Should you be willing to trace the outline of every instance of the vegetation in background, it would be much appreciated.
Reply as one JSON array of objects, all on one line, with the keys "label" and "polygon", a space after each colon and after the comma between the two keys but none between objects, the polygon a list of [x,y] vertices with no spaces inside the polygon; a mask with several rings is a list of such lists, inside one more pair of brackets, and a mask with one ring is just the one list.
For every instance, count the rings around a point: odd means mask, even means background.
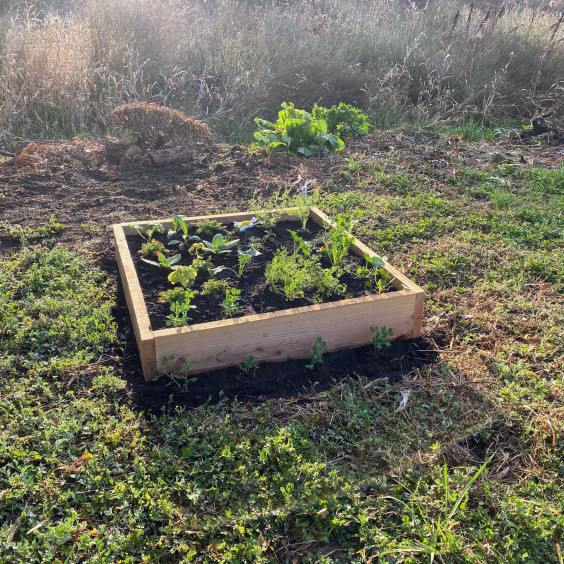
[{"label": "vegetation in background", "polygon": [[79,132],[105,133],[111,126],[110,112],[124,103],[146,102],[167,106],[205,120],[221,138],[251,139],[255,117],[273,121],[283,100],[290,100],[298,107],[309,111],[316,104],[327,107],[342,102],[362,109],[376,127],[389,127],[405,121],[467,123],[498,127],[498,121],[512,119],[522,123],[542,109],[560,113],[564,104],[562,85],[556,78],[564,75],[563,28],[558,7],[533,1],[499,3],[497,7],[442,0],[427,3],[339,1],[273,3],[227,0],[212,2],[183,2],[179,0],[86,0],[79,2],[49,0],[30,9],[22,2],[9,2],[0,23],[0,56],[1,144],[14,146],[21,137],[70,136]]}]

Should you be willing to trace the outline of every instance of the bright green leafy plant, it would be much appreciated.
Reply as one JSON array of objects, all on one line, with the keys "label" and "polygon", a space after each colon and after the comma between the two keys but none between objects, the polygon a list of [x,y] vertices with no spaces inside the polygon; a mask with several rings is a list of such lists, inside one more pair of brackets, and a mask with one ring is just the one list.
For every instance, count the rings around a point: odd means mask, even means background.
[{"label": "bright green leafy plant", "polygon": [[175,215],[172,222],[173,224],[173,229],[169,230],[167,236],[169,240],[168,245],[178,245],[182,248],[192,241],[200,241],[199,237],[189,235],[189,228],[184,219],[180,215]]},{"label": "bright green leafy plant", "polygon": [[339,151],[343,149],[345,145],[341,137],[354,133],[359,134],[366,133],[370,127],[363,113],[351,106],[342,103],[329,109],[315,105],[311,113],[295,108],[293,103],[284,102],[275,123],[262,119],[254,118],[258,128],[254,135],[257,146],[265,147],[268,152],[280,147],[291,153],[301,154],[307,157],[312,155],[321,148]]},{"label": "bright green leafy plant", "polygon": [[213,238],[211,242],[205,240],[201,242],[202,248],[214,254],[221,254],[229,252],[232,248],[236,246],[239,240],[237,239],[230,241],[221,234],[217,233]]},{"label": "bright green leafy plant", "polygon": [[321,247],[320,252],[326,256],[327,256],[333,266],[339,267],[355,240],[355,238],[348,233],[345,227],[343,218],[337,216],[336,220],[337,224],[326,231],[325,238],[325,244]]},{"label": "bright green leafy plant", "polygon": [[184,290],[183,295],[178,301],[170,301],[170,307],[171,313],[167,318],[166,325],[177,327],[189,325],[189,316],[190,310],[197,308],[191,302],[195,295],[195,291]]},{"label": "bright green leafy plant", "polygon": [[[379,293],[383,291],[386,286],[386,279],[387,273],[383,267],[385,263],[382,259],[376,256],[372,256],[365,252],[364,254],[364,258],[366,262],[365,266],[357,268],[357,274],[368,278],[372,278]],[[370,288],[372,288],[372,280],[367,280],[366,284]]]},{"label": "bright green leafy plant", "polygon": [[156,224],[151,223],[150,225],[149,223],[144,231],[143,227],[139,225],[130,225],[130,227],[134,228],[140,236],[148,241],[151,241],[155,233],[164,233],[164,227],[159,223],[154,223]]},{"label": "bright green leafy plant", "polygon": [[147,263],[161,267],[171,269],[174,265],[180,261],[182,255],[178,254],[171,257],[166,257],[162,252],[157,255],[158,262],[144,258],[140,259]]},{"label": "bright green leafy plant", "polygon": [[154,239],[145,243],[144,243],[138,253],[140,255],[143,257],[152,256],[156,256],[160,253],[163,253],[165,249],[164,245],[156,240]]}]

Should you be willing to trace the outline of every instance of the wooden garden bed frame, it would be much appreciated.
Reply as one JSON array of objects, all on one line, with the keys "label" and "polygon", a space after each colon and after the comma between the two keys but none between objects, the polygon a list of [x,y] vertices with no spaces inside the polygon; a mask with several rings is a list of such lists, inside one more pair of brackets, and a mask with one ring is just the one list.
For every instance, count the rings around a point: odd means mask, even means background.
[{"label": "wooden garden bed frame", "polygon": [[[282,362],[291,359],[307,358],[317,338],[321,337],[327,343],[323,353],[362,346],[371,342],[373,335],[370,328],[374,326],[391,328],[394,332],[391,340],[416,338],[420,335],[424,300],[424,291],[387,262],[384,266],[396,291],[327,303],[192,325],[178,328],[152,329],[139,281],[125,237],[136,232],[129,222],[113,225],[118,265],[139,351],[145,380],[150,381],[158,371],[172,372],[178,367],[184,367],[186,358],[199,364],[191,373],[198,373],[237,365],[251,354],[256,362]],[[248,212],[184,218],[189,225],[205,218],[225,224],[251,219],[255,214]],[[350,251],[361,257],[366,253],[377,254],[356,238]],[[330,218],[313,206],[310,211],[310,218],[318,224],[331,223]],[[288,208],[278,221],[301,221]],[[158,221],[166,229],[172,228],[172,220],[136,222],[142,227]],[[163,365],[164,357],[175,357]]]}]

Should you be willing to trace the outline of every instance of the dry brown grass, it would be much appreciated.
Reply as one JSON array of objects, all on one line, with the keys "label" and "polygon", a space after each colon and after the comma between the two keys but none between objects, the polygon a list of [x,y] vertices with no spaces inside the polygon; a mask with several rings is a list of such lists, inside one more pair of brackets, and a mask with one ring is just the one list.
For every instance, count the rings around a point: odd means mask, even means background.
[{"label": "dry brown grass", "polygon": [[432,1],[428,6],[382,0],[374,2],[327,0],[314,4],[299,2],[285,4],[220,1],[187,4],[178,0],[90,0],[75,14],[69,14],[67,4],[54,6],[63,14],[23,12],[2,24],[9,27],[3,43],[0,91],[2,100],[4,143],[31,131],[67,135],[83,130],[106,129],[110,112],[120,104],[144,101],[165,104],[207,120],[220,135],[236,137],[249,132],[257,115],[271,119],[284,99],[308,110],[315,102],[329,106],[341,100],[371,110],[378,125],[385,126],[397,121],[462,120],[470,117],[490,123],[510,115],[525,118],[542,109],[552,109],[557,113],[564,107],[563,85],[559,78],[564,76],[564,20],[559,12],[533,2],[511,3],[500,7],[480,8],[459,2]]}]

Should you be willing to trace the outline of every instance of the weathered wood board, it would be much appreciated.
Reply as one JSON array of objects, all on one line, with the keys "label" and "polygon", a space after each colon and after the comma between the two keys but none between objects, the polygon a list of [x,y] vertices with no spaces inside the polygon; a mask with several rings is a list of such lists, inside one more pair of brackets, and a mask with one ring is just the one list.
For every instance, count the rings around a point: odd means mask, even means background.
[{"label": "weathered wood board", "polygon": [[[261,314],[170,329],[152,330],[140,285],[125,237],[136,232],[130,223],[113,225],[118,265],[142,363],[144,377],[149,382],[159,370],[173,371],[177,366],[183,367],[186,359],[199,364],[193,373],[203,372],[239,364],[251,354],[256,362],[282,362],[290,359],[307,358],[317,338],[321,337],[327,344],[325,352],[361,346],[371,342],[373,334],[369,328],[373,326],[385,326],[393,330],[392,340],[414,338],[420,335],[423,309],[424,291],[387,262],[383,267],[390,275],[390,282],[398,291]],[[250,219],[254,213],[238,213],[184,218],[192,224],[204,218],[214,219],[223,224]],[[310,208],[310,218],[320,225],[331,222],[318,208]],[[376,254],[356,238],[350,250],[361,257],[366,252]],[[167,229],[172,227],[172,220],[152,220],[135,224],[143,226],[157,222]],[[289,208],[278,221],[300,221]],[[164,357],[173,358],[163,365]]]}]

